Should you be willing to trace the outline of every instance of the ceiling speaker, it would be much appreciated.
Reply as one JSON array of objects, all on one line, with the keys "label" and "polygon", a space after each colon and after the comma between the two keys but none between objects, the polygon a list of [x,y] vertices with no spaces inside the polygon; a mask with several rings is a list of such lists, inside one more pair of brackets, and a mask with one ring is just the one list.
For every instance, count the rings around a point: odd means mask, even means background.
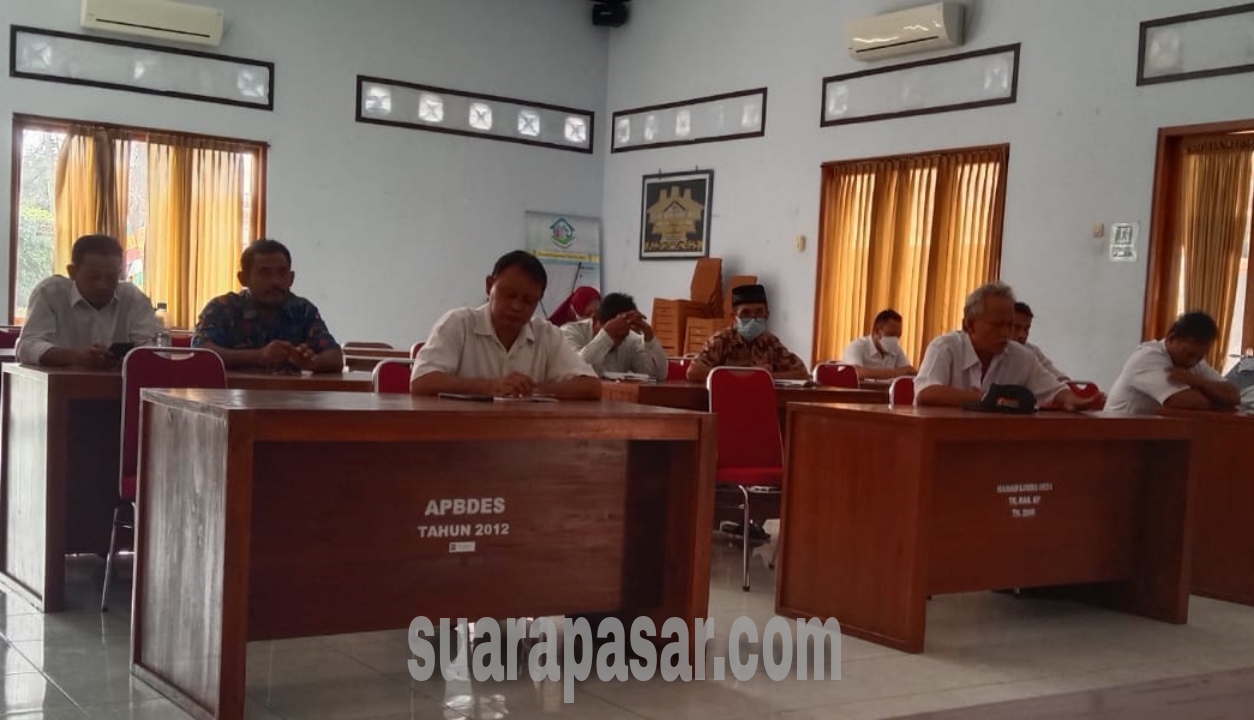
[{"label": "ceiling speaker", "polygon": [[628,7],[623,0],[610,0],[602,2],[596,2],[592,8],[592,22],[594,26],[611,27],[620,27],[626,24],[629,18],[629,12]]}]

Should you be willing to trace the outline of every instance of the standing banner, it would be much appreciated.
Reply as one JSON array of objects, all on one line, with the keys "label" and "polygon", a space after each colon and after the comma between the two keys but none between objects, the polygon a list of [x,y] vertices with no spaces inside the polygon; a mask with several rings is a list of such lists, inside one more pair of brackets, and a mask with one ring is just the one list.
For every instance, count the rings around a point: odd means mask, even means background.
[{"label": "standing banner", "polygon": [[601,290],[601,249],[600,222],[597,218],[534,212],[526,212],[526,250],[538,257],[545,266],[548,277],[548,286],[540,311],[546,316],[552,313],[577,287],[586,286]]}]

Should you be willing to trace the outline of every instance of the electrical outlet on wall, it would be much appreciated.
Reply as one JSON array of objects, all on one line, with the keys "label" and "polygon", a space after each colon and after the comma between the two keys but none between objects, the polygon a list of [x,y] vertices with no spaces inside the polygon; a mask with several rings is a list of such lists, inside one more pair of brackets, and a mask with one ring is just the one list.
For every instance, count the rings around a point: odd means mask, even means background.
[{"label": "electrical outlet on wall", "polygon": [[800,252],[804,252],[806,247],[807,237],[803,234],[799,235],[795,238],[795,246],[796,250]]}]

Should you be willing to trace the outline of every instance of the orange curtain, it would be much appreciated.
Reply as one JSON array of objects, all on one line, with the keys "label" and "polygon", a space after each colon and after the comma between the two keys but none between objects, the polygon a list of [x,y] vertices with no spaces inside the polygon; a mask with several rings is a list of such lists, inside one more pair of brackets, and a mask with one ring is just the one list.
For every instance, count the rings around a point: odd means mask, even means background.
[{"label": "orange curtain", "polygon": [[262,187],[265,164],[259,155],[241,152],[238,146],[189,138],[152,138],[149,143],[148,195],[150,204],[148,242],[145,252],[145,286],[154,303],[166,302],[168,321],[173,327],[193,327],[200,311],[213,297],[238,288],[236,277],[238,260],[245,242],[262,236],[264,219]]},{"label": "orange curtain", "polygon": [[102,129],[83,126],[71,126],[58,158],[54,191],[55,212],[53,266],[55,272],[63,271],[71,261],[72,246],[80,236],[92,234],[107,234],[124,243],[126,238],[130,155],[130,143],[119,134]]},{"label": "orange curtain", "polygon": [[867,333],[875,314],[891,307],[906,317],[902,346],[917,364],[922,350],[933,337],[960,326],[963,300],[973,288],[998,276],[1008,147],[1002,146],[948,153],[833,164],[825,167],[814,359],[815,363],[839,358],[849,341]]},{"label": "orange curtain", "polygon": [[1210,314],[1217,322],[1220,333],[1207,359],[1216,369],[1224,366],[1237,303],[1245,300],[1236,296],[1241,258],[1251,211],[1249,202],[1254,162],[1254,138],[1239,136],[1211,136],[1185,139],[1178,146],[1176,164],[1178,170],[1173,197],[1175,210],[1167,237],[1174,239],[1169,274],[1164,280],[1151,322],[1155,337],[1163,337],[1181,311],[1200,310]]}]

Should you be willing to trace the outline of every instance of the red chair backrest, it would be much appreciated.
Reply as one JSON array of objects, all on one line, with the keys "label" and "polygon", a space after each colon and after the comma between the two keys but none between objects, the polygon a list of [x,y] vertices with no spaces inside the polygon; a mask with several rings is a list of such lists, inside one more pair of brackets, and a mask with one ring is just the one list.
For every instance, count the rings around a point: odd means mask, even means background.
[{"label": "red chair backrest", "polygon": [[691,364],[691,360],[686,358],[670,358],[668,361],[668,366],[667,381],[685,381],[687,378],[687,372],[688,368]]},{"label": "red chair backrest", "polygon": [[411,362],[398,359],[388,359],[377,363],[373,371],[373,389],[374,393],[410,394],[410,386],[412,366]]},{"label": "red chair backrest", "polygon": [[894,379],[890,385],[889,394],[889,405],[901,405],[908,406],[913,404],[914,400],[914,377],[899,377]]},{"label": "red chair backrest", "polygon": [[20,331],[5,329],[0,329],[0,349],[11,349],[15,347],[20,335]]},{"label": "red chair backrest", "polygon": [[821,386],[851,388],[855,389],[859,388],[859,380],[854,366],[837,363],[823,363],[814,368],[814,381]]},{"label": "red chair backrest", "polygon": [[1096,383],[1085,381],[1073,381],[1068,383],[1068,386],[1074,394],[1083,399],[1093,398],[1100,394],[1100,390]]},{"label": "red chair backrest", "polygon": [[762,368],[715,367],[707,378],[710,402],[710,412],[717,414],[718,467],[782,468],[782,444],[777,396],[772,375]]},{"label": "red chair backrest", "polygon": [[186,348],[190,348],[193,336],[188,334],[172,334],[170,338],[172,347]]},{"label": "red chair backrest", "polygon": [[166,348],[142,347],[131,350],[124,359],[122,368],[123,388],[122,445],[121,477],[134,475],[137,470],[139,446],[140,402],[141,390],[147,388],[194,388],[225,389],[227,385],[225,366],[219,356],[212,351],[200,349],[181,349],[172,352]]},{"label": "red chair backrest", "polygon": [[426,343],[424,342],[418,342],[413,344],[410,351],[410,360],[416,359],[420,351]]}]

